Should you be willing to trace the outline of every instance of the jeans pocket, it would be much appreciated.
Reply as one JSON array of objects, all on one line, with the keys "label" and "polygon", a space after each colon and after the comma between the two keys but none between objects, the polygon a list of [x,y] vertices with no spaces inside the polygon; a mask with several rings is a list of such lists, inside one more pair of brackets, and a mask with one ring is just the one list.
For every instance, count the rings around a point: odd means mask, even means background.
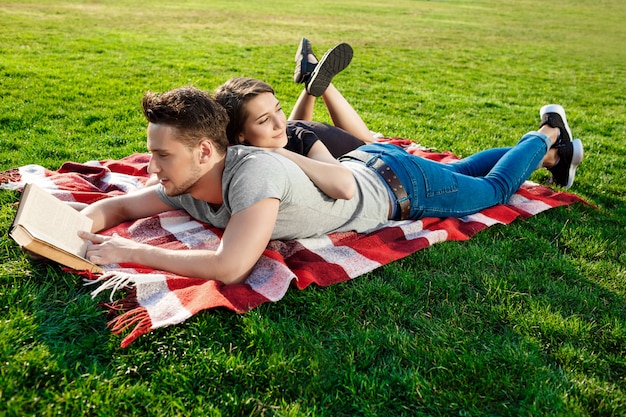
[{"label": "jeans pocket", "polygon": [[424,188],[425,196],[429,198],[451,193],[454,193],[458,191],[458,181],[455,173],[438,165],[438,163],[424,159],[414,162],[414,167],[420,170],[424,181]]}]

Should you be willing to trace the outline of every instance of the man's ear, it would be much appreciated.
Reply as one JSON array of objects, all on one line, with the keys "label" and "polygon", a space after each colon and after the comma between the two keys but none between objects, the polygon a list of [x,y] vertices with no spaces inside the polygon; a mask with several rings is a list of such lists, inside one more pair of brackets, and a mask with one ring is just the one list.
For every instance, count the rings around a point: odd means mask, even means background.
[{"label": "man's ear", "polygon": [[200,142],[199,146],[200,152],[200,162],[208,162],[211,157],[215,151],[213,144],[209,139],[205,139]]}]

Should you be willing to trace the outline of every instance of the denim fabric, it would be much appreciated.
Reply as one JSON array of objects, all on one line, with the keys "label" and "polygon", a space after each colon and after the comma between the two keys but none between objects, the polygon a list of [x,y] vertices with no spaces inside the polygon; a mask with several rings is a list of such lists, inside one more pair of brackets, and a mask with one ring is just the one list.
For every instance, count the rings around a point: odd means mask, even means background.
[{"label": "denim fabric", "polygon": [[376,143],[362,146],[357,149],[370,153],[373,157],[365,165],[370,165],[380,158],[393,170],[402,183],[408,194],[406,198],[410,200],[410,219],[418,219],[424,217],[460,217],[475,213],[497,204],[506,203],[530,175],[540,164],[551,144],[550,139],[542,133],[529,131],[515,146],[507,148],[496,148],[480,152],[456,162],[450,163],[441,163],[410,154],[399,147],[393,145]]}]

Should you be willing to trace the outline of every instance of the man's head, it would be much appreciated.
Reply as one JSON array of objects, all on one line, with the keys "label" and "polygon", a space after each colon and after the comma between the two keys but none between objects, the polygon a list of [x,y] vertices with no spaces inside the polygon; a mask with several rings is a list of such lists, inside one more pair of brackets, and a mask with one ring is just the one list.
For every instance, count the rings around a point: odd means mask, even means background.
[{"label": "man's head", "polygon": [[209,139],[217,151],[223,154],[228,146],[228,140],[226,136],[226,129],[229,119],[225,109],[211,97],[208,93],[193,87],[182,87],[161,94],[148,92],[144,95],[142,102],[143,112],[149,123],[174,127],[177,133],[175,138],[191,149],[198,145],[203,140]]},{"label": "man's head", "polygon": [[147,147],[152,156],[147,171],[157,176],[166,193],[170,196],[191,193],[203,187],[195,187],[206,173],[210,172],[224,157],[228,143],[225,132],[228,119],[226,112],[209,94],[193,87],[185,87],[158,94],[149,92],[145,94],[142,102],[144,115],[149,122],[147,130]]}]

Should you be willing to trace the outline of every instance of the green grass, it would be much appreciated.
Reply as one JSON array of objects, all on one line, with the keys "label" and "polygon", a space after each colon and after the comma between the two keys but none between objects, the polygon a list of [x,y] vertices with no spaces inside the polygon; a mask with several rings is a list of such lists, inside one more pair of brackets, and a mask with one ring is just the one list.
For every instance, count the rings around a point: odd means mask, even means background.
[{"label": "green grass", "polygon": [[[318,56],[338,41],[347,41],[355,48],[355,60],[335,81],[372,129],[386,135],[404,137],[463,156],[487,147],[511,145],[524,133],[537,127],[539,106],[555,101],[565,106],[574,135],[584,140],[586,155],[572,190],[598,208],[580,205],[556,209],[505,227],[495,226],[467,241],[442,243],[355,280],[330,287],[290,291],[281,302],[264,305],[244,315],[222,310],[201,313],[180,325],[155,331],[120,350],[121,337],[107,331],[105,313],[77,278],[53,266],[30,261],[6,235],[18,196],[16,192],[0,191],[0,415],[203,416],[555,415],[626,415],[626,142],[626,27],[626,7],[622,1],[411,1],[377,2],[370,0],[295,2],[281,1],[57,1],[35,0],[0,4],[0,171],[33,162],[56,170],[64,161],[117,158],[145,150],[145,126],[139,103],[145,90],[161,91],[188,84],[211,90],[233,75],[263,78],[274,86],[288,113],[301,87],[291,81],[295,48],[301,36],[309,37]],[[329,121],[320,103],[316,119]],[[533,180],[544,181],[546,173],[535,173]]]}]

